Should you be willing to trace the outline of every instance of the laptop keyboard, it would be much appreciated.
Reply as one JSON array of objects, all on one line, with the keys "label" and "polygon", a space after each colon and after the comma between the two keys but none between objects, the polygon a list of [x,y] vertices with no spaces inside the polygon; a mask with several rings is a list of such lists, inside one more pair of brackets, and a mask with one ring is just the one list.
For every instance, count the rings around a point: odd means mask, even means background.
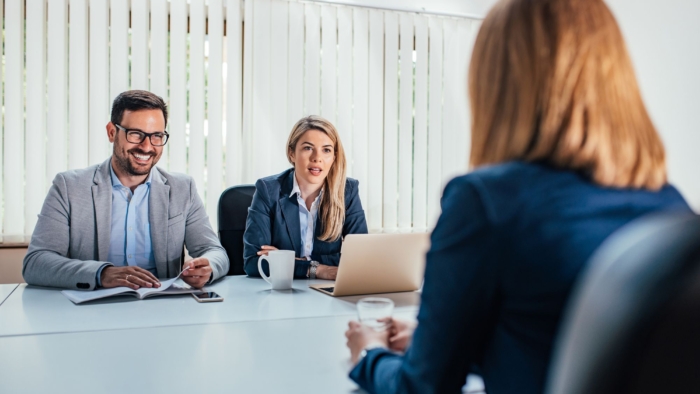
[{"label": "laptop keyboard", "polygon": [[334,291],[334,287],[327,287],[323,288],[320,288],[320,289],[325,291],[333,293],[332,292]]}]

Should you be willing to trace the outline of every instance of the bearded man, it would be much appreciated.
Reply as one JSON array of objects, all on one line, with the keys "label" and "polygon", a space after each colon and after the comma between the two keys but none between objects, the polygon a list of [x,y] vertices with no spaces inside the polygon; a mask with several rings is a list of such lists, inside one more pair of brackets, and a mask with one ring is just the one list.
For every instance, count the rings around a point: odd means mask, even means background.
[{"label": "bearded man", "polygon": [[[184,268],[182,279],[191,286],[199,288],[225,275],[229,267],[228,257],[211,226],[193,179],[185,174],[169,173],[155,166],[170,135],[165,130],[167,123],[167,107],[161,97],[147,91],[133,90],[119,94],[113,102],[111,120],[106,126],[107,135],[113,146],[113,155],[101,164],[57,174],[45,200],[23,264],[23,277],[28,284],[63,288],[88,290],[124,286],[134,289],[160,287],[160,279],[176,277]],[[184,246],[194,259],[184,263]]]}]

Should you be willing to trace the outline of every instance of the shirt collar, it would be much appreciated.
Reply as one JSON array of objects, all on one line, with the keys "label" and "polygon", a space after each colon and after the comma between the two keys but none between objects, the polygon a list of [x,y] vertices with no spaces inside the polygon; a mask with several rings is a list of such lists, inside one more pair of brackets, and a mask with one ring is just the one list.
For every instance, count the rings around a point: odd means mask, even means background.
[{"label": "shirt collar", "polygon": [[[113,169],[111,161],[110,162],[110,171],[112,183],[113,187],[125,187],[120,181],[116,175]],[[149,175],[144,183],[150,187],[153,172],[155,168],[155,166],[154,166],[149,173]]]},{"label": "shirt collar", "polygon": [[296,193],[299,197],[300,195],[300,188],[296,178],[295,170],[291,173],[293,180],[293,187],[291,192],[289,196],[290,197],[294,196]]},{"label": "shirt collar", "polygon": [[[296,178],[295,170],[294,172],[293,170],[291,174],[293,178],[293,187],[289,197],[293,197],[296,194],[298,198],[301,196],[300,188]],[[316,199],[317,201],[322,196],[323,192],[323,187]]]}]

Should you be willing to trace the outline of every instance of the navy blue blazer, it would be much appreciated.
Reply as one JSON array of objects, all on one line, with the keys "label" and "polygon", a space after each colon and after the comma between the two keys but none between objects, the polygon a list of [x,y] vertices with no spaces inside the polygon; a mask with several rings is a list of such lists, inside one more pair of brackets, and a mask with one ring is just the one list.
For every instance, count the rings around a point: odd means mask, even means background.
[{"label": "navy blue blazer", "polygon": [[557,170],[546,165],[512,162],[481,169],[452,180],[443,191],[441,215],[431,237],[417,328],[410,347],[402,357],[383,349],[372,349],[351,372],[350,377],[370,393],[459,393],[470,371],[479,370],[489,394],[517,393],[522,394],[543,392],[551,352],[564,307],[575,279],[594,251],[610,234],[635,218],[654,211],[675,210],[690,212],[690,208],[674,187],[666,186],[657,192],[599,187],[575,172]]},{"label": "navy blue blazer", "polygon": [[[297,258],[302,256],[301,243],[301,233],[297,197],[289,197],[293,187],[293,168],[279,174],[260,179],[256,183],[256,188],[248,215],[244,237],[244,270],[250,276],[259,276],[257,253],[263,245],[270,245],[282,250],[295,250]],[[339,266],[342,237],[349,234],[364,234],[368,232],[364,213],[358,193],[358,180],[347,178],[345,188],[345,217],[341,239],[329,242],[318,240],[323,231],[320,212],[317,219],[311,259],[325,265]],[[295,265],[295,278],[305,278],[309,267],[310,261],[296,260]],[[263,268],[268,275],[267,263],[263,262]]]}]

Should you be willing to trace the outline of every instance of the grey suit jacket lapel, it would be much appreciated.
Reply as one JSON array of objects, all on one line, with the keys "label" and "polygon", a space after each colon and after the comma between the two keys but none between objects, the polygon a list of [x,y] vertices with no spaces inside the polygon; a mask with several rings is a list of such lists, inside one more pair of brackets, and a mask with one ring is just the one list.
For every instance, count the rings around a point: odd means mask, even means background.
[{"label": "grey suit jacket lapel", "polygon": [[299,215],[299,207],[295,197],[290,197],[290,194],[293,188],[293,172],[290,172],[287,177],[283,180],[280,190],[280,198],[278,202],[291,240],[297,256],[301,256],[301,235]]},{"label": "grey suit jacket lapel", "polygon": [[156,169],[153,173],[150,190],[149,205],[149,219],[150,223],[152,247],[156,264],[157,275],[160,279],[177,275],[177,273],[168,273],[168,267],[167,244],[169,205],[169,193],[170,187],[167,183],[167,179]]},{"label": "grey suit jacket lapel", "polygon": [[92,192],[96,225],[98,252],[98,261],[107,261],[110,246],[111,226],[112,190],[112,186],[110,172],[110,165],[111,157],[98,166],[93,179],[94,184],[92,187]]}]

